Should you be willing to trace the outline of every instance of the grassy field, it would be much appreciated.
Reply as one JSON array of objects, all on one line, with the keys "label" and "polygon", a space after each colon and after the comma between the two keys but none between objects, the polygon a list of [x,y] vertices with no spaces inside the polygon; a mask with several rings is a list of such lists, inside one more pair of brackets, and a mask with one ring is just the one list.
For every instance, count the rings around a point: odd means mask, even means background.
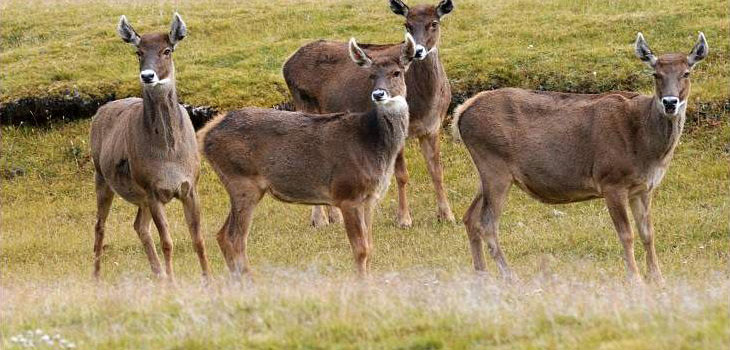
[{"label": "grassy field", "polygon": [[[203,227],[215,278],[208,288],[199,284],[199,270],[178,202],[167,206],[175,248],[176,288],[154,281],[133,226],[134,208],[117,198],[109,222],[101,285],[91,280],[94,217],[93,170],[88,158],[88,120],[42,128],[2,127],[0,271],[0,348],[23,348],[10,338],[37,329],[64,337],[80,349],[485,349],[720,349],[730,344],[730,176],[728,172],[730,127],[720,107],[689,124],[654,203],[657,250],[667,283],[664,288],[625,285],[619,240],[601,200],[565,206],[543,206],[514,188],[501,223],[503,249],[520,280],[508,285],[496,279],[494,264],[489,260],[490,276],[474,275],[463,225],[437,224],[432,187],[415,142],[408,143],[413,229],[396,228],[394,186],[376,213],[373,277],[365,281],[355,280],[349,244],[341,227],[331,225],[318,231],[307,226],[309,207],[283,204],[266,197],[257,210],[248,246],[255,276],[241,285],[231,284],[214,237],[228,210],[227,195],[206,163],[199,184],[203,207]],[[390,13],[384,1],[208,1],[171,3],[73,0],[32,2],[0,1],[0,101],[63,93],[74,88],[84,94],[138,95],[134,53],[113,32],[119,14],[125,13],[138,31],[166,30],[175,7],[183,14],[191,32],[175,55],[180,94],[186,102],[230,108],[247,105],[271,105],[289,98],[279,70],[284,58],[300,44],[320,37],[385,42],[402,39],[401,19]],[[568,91],[650,90],[652,81],[630,47],[636,31],[642,30],[656,52],[689,51],[699,30],[706,32],[712,54],[693,73],[692,109],[701,103],[719,106],[728,100],[727,11],[720,1],[607,1],[588,5],[585,1],[455,1],[456,10],[444,23],[441,52],[456,92],[466,94],[480,86],[542,87]],[[443,154],[448,194],[457,217],[463,215],[475,192],[477,176],[463,146],[443,135]],[[644,250],[637,244],[637,260],[643,262]]]}]

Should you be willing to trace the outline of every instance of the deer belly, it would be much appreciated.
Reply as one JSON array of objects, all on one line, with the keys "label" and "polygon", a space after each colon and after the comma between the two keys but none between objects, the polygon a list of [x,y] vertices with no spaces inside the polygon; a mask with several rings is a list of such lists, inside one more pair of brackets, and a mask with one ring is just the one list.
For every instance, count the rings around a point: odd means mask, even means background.
[{"label": "deer belly", "polygon": [[600,195],[595,187],[591,178],[580,176],[565,176],[561,174],[539,173],[522,173],[515,177],[515,181],[520,188],[527,193],[541,202],[554,204],[575,202],[587,200],[600,197]]}]

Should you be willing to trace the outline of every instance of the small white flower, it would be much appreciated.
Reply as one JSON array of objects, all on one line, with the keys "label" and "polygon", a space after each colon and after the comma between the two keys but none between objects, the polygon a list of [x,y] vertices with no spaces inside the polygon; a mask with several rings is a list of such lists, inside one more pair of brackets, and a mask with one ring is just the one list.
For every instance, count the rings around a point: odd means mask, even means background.
[{"label": "small white flower", "polygon": [[556,209],[553,209],[552,211],[552,215],[555,217],[562,217],[566,215],[567,214],[563,212]]},{"label": "small white flower", "polygon": [[19,341],[17,336],[12,336],[10,339],[11,342],[16,343]]},{"label": "small white flower", "polygon": [[46,334],[44,334],[40,339],[47,342],[48,341],[50,340],[50,336]]},{"label": "small white flower", "polygon": [[531,43],[530,45],[529,43],[528,48],[530,48],[530,49],[534,47]]},{"label": "small white flower", "polygon": [[36,335],[40,335],[44,333],[43,332],[41,329],[36,329],[35,332]]}]

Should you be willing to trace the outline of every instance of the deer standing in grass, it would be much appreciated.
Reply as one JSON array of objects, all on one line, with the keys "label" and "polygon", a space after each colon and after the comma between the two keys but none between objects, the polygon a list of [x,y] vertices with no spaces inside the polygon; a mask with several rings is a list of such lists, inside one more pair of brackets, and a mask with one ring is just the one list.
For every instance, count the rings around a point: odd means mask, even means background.
[{"label": "deer standing in grass", "polygon": [[[390,6],[393,12],[406,18],[405,26],[416,42],[415,60],[405,77],[408,94],[407,101],[409,106],[410,120],[408,136],[418,138],[435,189],[437,200],[437,216],[439,220],[455,221],[444,188],[440,152],[439,135],[451,98],[450,86],[438,54],[441,19],[453,10],[452,0],[443,0],[436,6],[420,5],[409,8],[400,0],[390,0]],[[293,97],[296,111],[319,114],[350,111],[365,112],[371,107],[367,93],[373,89],[374,80],[367,71],[353,67],[349,61],[347,43],[320,40],[301,47],[283,65],[283,75]],[[409,177],[402,149],[395,162],[395,174],[398,185],[398,199],[397,222],[402,228],[413,225],[406,195],[406,187]],[[316,227],[339,221],[340,215],[334,207],[329,209],[329,222],[323,206],[315,206],[312,212],[312,225]],[[401,44],[381,45],[360,45],[366,52],[381,53],[397,53]]]},{"label": "deer standing in grass", "polygon": [[702,33],[690,54],[669,54],[655,57],[640,32],[635,43],[635,54],[652,69],[655,82],[654,96],[646,96],[629,92],[610,93],[597,95],[504,89],[482,92],[467,101],[457,109],[453,125],[455,133],[461,137],[471,156],[480,176],[480,189],[463,219],[467,230],[475,269],[479,271],[486,270],[482,246],[484,238],[503,278],[512,276],[497,240],[499,219],[510,186],[514,183],[533,197],[543,202],[553,204],[576,202],[603,197],[624,250],[624,258],[629,281],[641,281],[633,250],[633,234],[630,226],[627,207],[631,208],[638,231],[645,248],[649,278],[659,283],[663,281],[655,252],[654,233],[650,218],[652,193],[662,180],[682,133],[690,87],[690,70],[708,55],[708,45]]},{"label": "deer standing in grass", "polygon": [[408,130],[408,105],[406,101],[405,73],[415,54],[416,48],[413,39],[408,35],[398,51],[380,51],[369,55],[359,47],[352,38],[349,44],[350,65],[372,77],[372,90],[363,93],[371,102],[371,108],[364,112],[345,112],[323,115],[255,108],[248,108],[231,112],[212,120],[198,134],[203,153],[211,164],[229,194],[231,203],[230,213],[218,234],[217,239],[232,276],[237,277],[250,270],[246,250],[247,240],[255,207],[266,192],[284,202],[335,206],[341,209],[347,234],[354,254],[357,271],[362,275],[366,275],[372,244],[372,217],[375,203],[387,188],[397,154],[404,145]]},{"label": "deer standing in grass", "polygon": [[[134,227],[142,242],[154,275],[174,280],[172,261],[173,246],[163,205],[176,198],[182,202],[186,220],[204,277],[209,277],[209,268],[200,227],[200,211],[196,186],[199,174],[200,161],[194,129],[186,111],[177,101],[172,54],[179,42],[186,36],[187,30],[182,19],[176,12],[169,33],[138,35],[128,22],[125,16],[121,16],[117,30],[123,41],[136,46],[140,69],[139,77],[142,84],[142,98],[129,98],[110,102],[101,107],[93,118],[91,129],[91,152],[95,168],[97,203],[97,218],[94,248],[94,276],[98,279],[105,232],[104,227],[115,193],[138,207]],[[150,221],[153,221],[159,233],[165,261],[165,269],[163,273],[150,232]]]}]

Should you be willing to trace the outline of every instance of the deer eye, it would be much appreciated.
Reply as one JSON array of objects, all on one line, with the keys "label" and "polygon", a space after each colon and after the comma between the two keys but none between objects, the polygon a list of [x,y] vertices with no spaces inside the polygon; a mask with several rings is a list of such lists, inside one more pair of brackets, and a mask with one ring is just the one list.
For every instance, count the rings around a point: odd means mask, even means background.
[{"label": "deer eye", "polygon": [[690,72],[688,71],[683,74],[683,78],[689,78],[690,76]]},{"label": "deer eye", "polygon": [[392,73],[393,77],[399,77],[401,74],[401,72],[399,71],[395,71]]},{"label": "deer eye", "polygon": [[438,27],[439,22],[437,21],[433,21],[431,24],[431,28],[435,28],[434,29]]},{"label": "deer eye", "polygon": [[167,56],[171,54],[172,50],[170,48],[166,48],[163,52],[163,54]]},{"label": "deer eye", "polygon": [[371,80],[375,80],[376,76],[374,74],[370,74],[372,75],[369,75],[369,79]]},{"label": "deer eye", "polygon": [[140,50],[136,51],[136,54],[140,59],[143,55],[142,51],[138,51]]}]

